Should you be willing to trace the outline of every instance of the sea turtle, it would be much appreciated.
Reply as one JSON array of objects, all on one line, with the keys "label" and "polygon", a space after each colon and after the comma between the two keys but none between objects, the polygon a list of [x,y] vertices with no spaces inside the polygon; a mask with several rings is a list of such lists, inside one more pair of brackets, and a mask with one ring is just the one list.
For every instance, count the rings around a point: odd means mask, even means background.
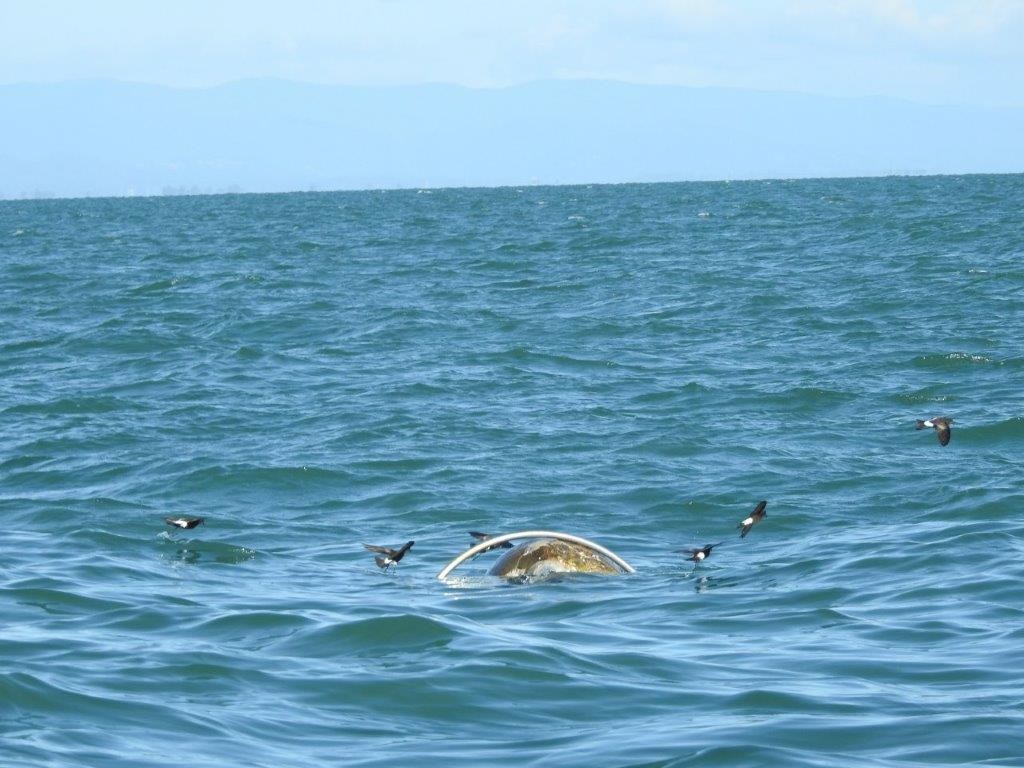
[{"label": "sea turtle", "polygon": [[522,531],[485,539],[467,550],[453,560],[437,575],[442,581],[456,568],[465,561],[481,553],[495,548],[503,542],[515,539],[522,542],[502,555],[490,570],[490,574],[515,582],[544,580],[559,575],[578,573],[612,574],[633,573],[634,569],[616,554],[598,544],[573,535],[550,531]]}]

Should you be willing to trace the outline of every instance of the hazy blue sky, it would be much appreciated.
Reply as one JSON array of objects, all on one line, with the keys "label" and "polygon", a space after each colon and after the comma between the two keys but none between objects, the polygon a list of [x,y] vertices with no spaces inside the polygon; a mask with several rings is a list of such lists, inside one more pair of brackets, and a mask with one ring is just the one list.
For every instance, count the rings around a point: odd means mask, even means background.
[{"label": "hazy blue sky", "polygon": [[288,0],[178,0],[158,3],[135,0],[34,0],[27,2],[4,1],[0,3],[0,83],[47,82],[86,78],[112,78],[176,86],[205,86],[251,77],[273,77],[332,84],[415,84],[431,81],[489,88],[544,79],[595,78],[647,83],[801,91],[836,96],[884,95],[931,103],[1024,106],[1024,0],[519,0],[493,3],[474,0]]}]

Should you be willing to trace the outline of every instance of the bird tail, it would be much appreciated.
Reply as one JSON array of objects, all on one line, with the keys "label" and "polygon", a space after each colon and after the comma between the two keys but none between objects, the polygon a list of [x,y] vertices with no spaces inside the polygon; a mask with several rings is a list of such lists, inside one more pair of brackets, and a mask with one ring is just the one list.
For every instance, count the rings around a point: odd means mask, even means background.
[{"label": "bird tail", "polygon": [[927,426],[923,420],[917,420],[916,423],[916,429],[918,430],[925,429]]}]

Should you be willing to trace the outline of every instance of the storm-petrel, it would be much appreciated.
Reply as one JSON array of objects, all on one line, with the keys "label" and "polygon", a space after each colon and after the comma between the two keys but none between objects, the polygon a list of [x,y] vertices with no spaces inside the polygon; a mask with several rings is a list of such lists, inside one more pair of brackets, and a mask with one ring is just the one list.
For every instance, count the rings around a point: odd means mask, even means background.
[{"label": "storm-petrel", "polygon": [[699,563],[706,559],[710,555],[713,548],[720,545],[723,542],[717,542],[719,543],[706,545],[702,548],[695,548],[680,550],[680,552],[689,553],[690,556],[686,559]]},{"label": "storm-petrel", "polygon": [[192,529],[202,524],[205,524],[205,518],[201,517],[168,517],[164,519],[167,525],[182,529]]},{"label": "storm-petrel", "polygon": [[763,500],[759,502],[751,513],[736,526],[741,530],[741,538],[745,537],[749,532],[753,526],[762,521],[766,515],[766,507],[767,501]]},{"label": "storm-petrel", "polygon": [[951,431],[950,426],[953,422],[953,419],[946,417],[936,417],[929,420],[917,420],[916,425],[916,429],[935,428],[938,440],[941,446],[945,446],[949,443],[951,436]]},{"label": "storm-petrel", "polygon": [[[499,548],[512,549],[513,545],[509,540],[501,543],[493,545],[481,551],[480,554]],[[493,537],[489,534],[477,531],[469,531],[469,534],[474,538],[481,542],[485,541]]]},{"label": "storm-petrel", "polygon": [[409,549],[413,546],[414,541],[409,541],[399,549],[394,549],[385,547],[366,544],[362,545],[371,552],[380,553],[374,558],[377,565],[383,569],[387,569],[389,566],[397,564],[404,556]]}]

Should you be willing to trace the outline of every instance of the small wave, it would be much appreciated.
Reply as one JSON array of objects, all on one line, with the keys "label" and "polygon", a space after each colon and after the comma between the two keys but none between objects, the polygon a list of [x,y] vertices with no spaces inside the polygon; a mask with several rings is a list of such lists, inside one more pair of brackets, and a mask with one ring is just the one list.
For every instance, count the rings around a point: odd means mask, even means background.
[{"label": "small wave", "polygon": [[968,440],[973,442],[988,443],[1007,441],[1017,442],[1024,439],[1024,416],[1016,416],[993,423],[976,426],[964,425],[958,425],[955,421],[953,428],[956,438],[960,440]]},{"label": "small wave", "polygon": [[285,635],[291,635],[314,622],[312,620],[298,614],[274,611],[247,611],[228,614],[209,619],[189,629],[189,635],[200,639],[216,639],[229,640],[250,639],[254,637],[265,638],[279,638]]},{"label": "small wave", "polygon": [[[500,253],[544,253],[554,251],[559,248],[559,243],[552,240],[545,239],[529,242],[512,242],[504,243],[495,249]],[[514,268],[521,269],[523,265],[516,263],[500,263],[506,268]]]},{"label": "small wave", "polygon": [[163,279],[140,285],[127,291],[131,295],[144,295],[154,293],[161,293],[176,288],[183,282],[184,278],[176,276],[169,278]]},{"label": "small wave", "polygon": [[669,390],[655,390],[638,394],[631,397],[631,402],[640,405],[656,405],[672,403],[686,400],[688,396],[708,393],[712,391],[710,387],[695,381],[690,381],[683,385]]},{"label": "small wave", "polygon": [[945,403],[949,398],[946,394],[940,394],[935,387],[928,387],[909,393],[901,393],[891,396],[896,403],[914,405],[922,403]]},{"label": "small wave", "polygon": [[7,353],[13,353],[38,349],[58,343],[56,339],[27,339],[29,340],[13,341],[0,346],[0,351]]},{"label": "small wave", "polygon": [[194,470],[182,478],[183,485],[190,491],[213,489],[222,490],[226,486],[271,488],[275,490],[306,489],[314,485],[323,485],[333,487],[336,483],[348,481],[351,477],[350,473],[342,470],[332,470],[307,466],[260,466],[249,464],[241,465],[216,465]]},{"label": "small wave", "polygon": [[53,458],[47,455],[42,455],[24,454],[26,455],[15,456],[0,462],[0,470],[9,471],[28,467],[49,461]]},{"label": "small wave", "polygon": [[740,398],[738,402],[749,401],[760,407],[778,405],[797,412],[814,411],[824,408],[833,408],[852,401],[858,397],[855,393],[821,387],[805,386],[797,386],[789,388],[767,392],[753,392]]},{"label": "small wave", "polygon": [[494,364],[504,363],[520,369],[552,374],[580,371],[596,371],[623,367],[620,363],[610,360],[578,357],[534,350],[520,344],[503,350],[479,354],[482,361]]},{"label": "small wave", "polygon": [[84,396],[73,398],[61,398],[42,402],[24,403],[11,406],[4,410],[3,414],[54,415],[68,415],[101,414],[137,410],[139,407],[130,402],[116,397],[106,396]]},{"label": "small wave", "polygon": [[953,352],[946,354],[933,354],[919,355],[913,359],[912,364],[917,367],[945,369],[976,365],[993,364],[992,358],[985,355],[962,352]]},{"label": "small wave", "polygon": [[282,643],[290,653],[318,656],[345,653],[376,656],[390,652],[404,652],[448,645],[455,639],[457,633],[438,620],[412,614],[404,614],[363,619],[337,624],[324,625],[302,632]]},{"label": "small wave", "polygon": [[59,589],[35,587],[27,587],[4,590],[6,597],[24,605],[37,607],[51,615],[87,613],[93,615],[126,607],[126,604],[113,600],[107,600],[90,597]]}]

